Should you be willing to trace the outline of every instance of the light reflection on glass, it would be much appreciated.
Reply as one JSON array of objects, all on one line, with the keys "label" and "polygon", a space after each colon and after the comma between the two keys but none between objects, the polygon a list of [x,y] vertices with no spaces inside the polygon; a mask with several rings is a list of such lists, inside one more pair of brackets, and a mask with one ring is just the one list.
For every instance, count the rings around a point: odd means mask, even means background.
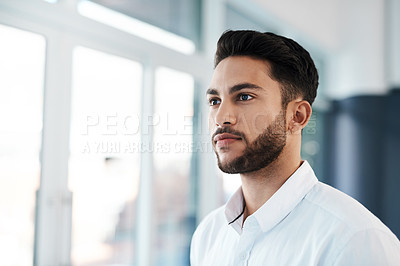
[{"label": "light reflection on glass", "polygon": [[107,8],[101,5],[88,1],[79,1],[78,10],[82,15],[105,24],[135,35],[147,40],[167,47],[185,54],[193,54],[195,51],[195,44],[190,40],[177,35],[152,25],[131,17]]},{"label": "light reflection on glass", "polygon": [[160,120],[154,132],[154,142],[159,148],[154,150],[154,164],[155,174],[153,196],[155,205],[153,209],[154,225],[154,236],[153,244],[154,248],[153,265],[162,266],[170,265],[172,266],[189,265],[189,248],[192,230],[191,217],[189,217],[190,167],[193,124],[193,105],[194,83],[193,76],[166,68],[158,68],[156,72],[155,95],[155,114]]},{"label": "light reflection on glass", "polygon": [[39,156],[41,144],[44,64],[45,60],[45,41],[42,36],[28,32],[0,25],[0,126],[0,251],[0,265],[32,265],[33,253],[35,193],[39,185],[40,167]]},{"label": "light reflection on glass", "polygon": [[139,63],[82,47],[77,47],[74,52],[73,63],[73,88],[71,134],[71,154],[69,164],[69,186],[73,194],[72,257],[72,262],[74,266],[105,265],[131,265],[135,258],[135,230],[136,200],[138,191],[139,173],[139,152],[137,148],[140,140],[140,133],[138,129],[137,118],[140,112],[140,94],[142,78],[142,68]]}]

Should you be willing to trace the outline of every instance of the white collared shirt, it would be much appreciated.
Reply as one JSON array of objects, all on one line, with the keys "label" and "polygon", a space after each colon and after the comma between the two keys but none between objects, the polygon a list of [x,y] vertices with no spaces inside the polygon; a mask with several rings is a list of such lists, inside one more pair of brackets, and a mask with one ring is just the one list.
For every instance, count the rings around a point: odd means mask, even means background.
[{"label": "white collared shirt", "polygon": [[396,236],[376,217],[354,199],[339,191],[318,181],[310,165],[305,161],[297,170],[265,204],[243,222],[244,199],[241,188],[232,196],[226,205],[210,213],[201,223],[193,236],[191,250],[191,266],[220,266],[263,265],[279,266],[298,265],[302,266],[319,265],[381,266],[386,265],[400,266],[400,243]]}]

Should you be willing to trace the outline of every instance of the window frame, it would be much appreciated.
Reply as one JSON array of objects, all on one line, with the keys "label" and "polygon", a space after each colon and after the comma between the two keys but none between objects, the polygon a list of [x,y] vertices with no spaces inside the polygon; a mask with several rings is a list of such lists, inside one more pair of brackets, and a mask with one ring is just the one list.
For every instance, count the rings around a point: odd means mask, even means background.
[{"label": "window frame", "polygon": [[[211,56],[199,51],[191,55],[186,55],[113,28],[80,15],[77,10],[78,0],[65,0],[52,3],[40,0],[33,1],[25,0],[18,1],[6,0],[0,3],[0,24],[43,35],[46,40],[46,49],[43,112],[43,127],[42,134],[40,187],[37,193],[35,223],[34,265],[70,265],[71,242],[72,200],[73,194],[68,188],[69,137],[71,113],[72,65],[73,48],[81,46],[139,62],[144,66],[142,93],[142,116],[153,113],[154,105],[153,101],[155,68],[162,66],[188,73],[196,80],[195,96],[204,97],[204,89],[210,78],[212,70]],[[152,167],[152,153],[142,153],[141,158],[141,171],[138,201],[138,230],[137,241],[141,243],[139,247],[137,265],[150,265],[151,259],[150,223],[151,219]],[[210,209],[216,208],[217,203],[209,200],[205,202],[199,202],[196,212],[199,221]],[[213,181],[212,170],[195,172],[196,179],[208,181],[207,188]],[[207,164],[214,158],[210,152],[197,155],[196,164]],[[152,142],[152,133],[140,136],[143,142]],[[205,110],[194,110],[198,113]],[[205,121],[199,121],[203,126]]]}]

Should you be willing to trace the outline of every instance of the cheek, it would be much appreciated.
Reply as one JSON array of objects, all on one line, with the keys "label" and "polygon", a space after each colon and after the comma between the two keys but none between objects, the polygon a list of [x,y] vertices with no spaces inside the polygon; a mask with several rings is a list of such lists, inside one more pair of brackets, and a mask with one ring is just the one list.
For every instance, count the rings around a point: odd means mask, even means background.
[{"label": "cheek", "polygon": [[258,112],[256,113],[255,113],[250,116],[246,116],[246,117],[247,118],[242,120],[246,122],[244,123],[243,123],[246,128],[248,132],[250,132],[255,135],[258,135],[264,132],[265,130],[271,122],[273,120],[270,114],[263,112]]},{"label": "cheek", "polygon": [[254,117],[254,126],[257,132],[260,133],[264,131],[268,126],[270,124],[271,118],[266,114],[260,114]]}]

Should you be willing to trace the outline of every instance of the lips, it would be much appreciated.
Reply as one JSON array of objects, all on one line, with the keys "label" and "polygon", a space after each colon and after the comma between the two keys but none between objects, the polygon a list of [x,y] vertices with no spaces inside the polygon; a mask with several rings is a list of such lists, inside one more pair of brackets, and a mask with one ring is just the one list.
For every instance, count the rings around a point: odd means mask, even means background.
[{"label": "lips", "polygon": [[233,134],[227,133],[223,133],[215,136],[214,139],[213,139],[216,144],[217,147],[225,146],[229,144],[238,140],[241,140],[241,137],[238,136]]}]

